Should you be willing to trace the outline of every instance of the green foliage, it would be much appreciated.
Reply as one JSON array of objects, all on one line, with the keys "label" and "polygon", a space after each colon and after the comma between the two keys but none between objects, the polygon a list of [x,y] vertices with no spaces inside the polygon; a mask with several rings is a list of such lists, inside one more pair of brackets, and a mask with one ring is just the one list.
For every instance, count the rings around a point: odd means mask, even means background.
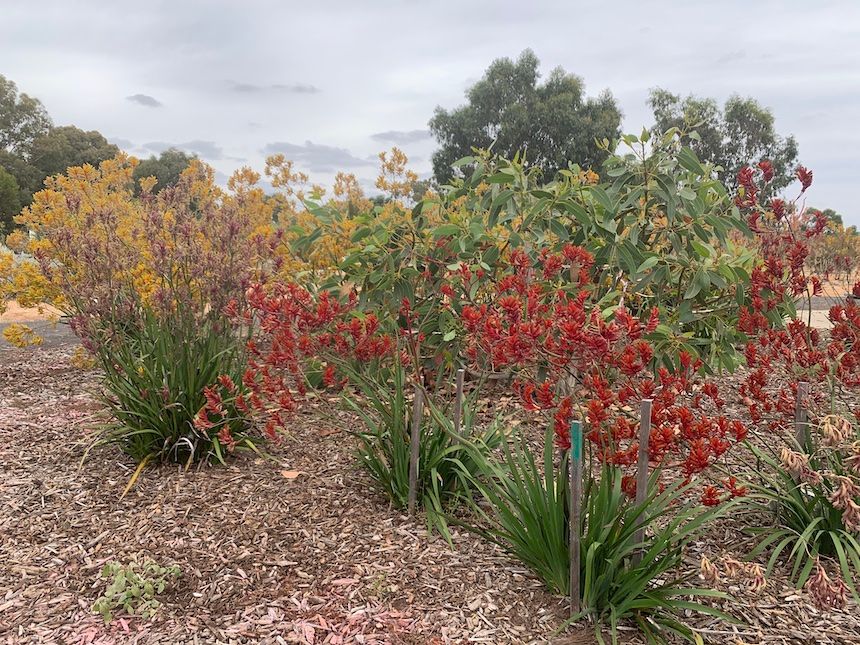
[{"label": "green foliage", "polygon": [[[622,472],[612,465],[603,464],[599,481],[587,476],[583,491],[580,566],[581,613],[574,620],[586,617],[595,622],[596,639],[603,643],[602,629],[609,628],[613,643],[618,641],[618,622],[632,618],[651,642],[666,642],[674,635],[697,643],[696,633],[682,622],[685,612],[693,611],[729,618],[709,606],[687,599],[691,597],[725,597],[717,591],[693,587],[689,577],[676,575],[686,547],[701,536],[707,524],[725,512],[730,505],[705,509],[685,497],[686,489],[675,484],[660,492],[654,473],[645,502],[637,506],[622,490]],[[569,594],[569,463],[566,454],[558,468],[554,462],[553,432],[547,431],[540,465],[526,442],[504,448],[504,459],[499,461],[490,456],[475,457],[480,476],[473,482],[483,503],[472,503],[481,523],[467,527],[506,550],[539,575],[550,590],[562,594]],[[647,527],[643,541],[637,542],[635,532],[640,523]],[[590,472],[588,462],[583,469]]]},{"label": "green foliage", "polygon": [[132,562],[126,565],[116,562],[107,562],[101,572],[101,577],[110,581],[103,595],[99,597],[93,606],[93,611],[100,614],[107,625],[113,620],[113,612],[119,609],[123,610],[128,614],[148,619],[154,616],[161,603],[155,596],[164,592],[172,581],[182,575],[179,566],[164,567],[148,559],[142,563]]},{"label": "green foliage", "polygon": [[[444,306],[440,289],[447,277],[447,266],[461,258],[471,264],[476,258],[480,258],[482,242],[462,241],[462,251],[454,241],[446,245],[437,245],[439,235],[454,226],[446,223],[436,227],[416,216],[382,221],[374,212],[357,215],[358,228],[352,238],[353,248],[340,265],[340,271],[322,281],[322,289],[338,288],[341,284],[358,287],[361,308],[385,313],[384,320],[395,320],[404,298],[410,302],[415,315],[412,326],[424,333],[423,352],[432,356],[435,367],[455,365],[458,357],[458,346],[455,338],[456,312]],[[324,224],[338,216],[325,207],[314,211]],[[299,240],[299,244],[310,247],[316,238],[312,235]]]},{"label": "green foliage", "polygon": [[717,175],[733,194],[737,186],[736,176],[744,165],[753,165],[764,159],[771,161],[775,171],[774,179],[770,186],[770,190],[779,191],[793,181],[799,146],[793,136],[783,137],[776,133],[772,112],[751,98],[742,98],[736,95],[729,98],[721,110],[715,100],[690,96],[683,98],[662,89],[653,89],[648,102],[653,111],[655,120],[654,133],[658,134],[675,127],[687,132],[695,130],[699,138],[690,145],[701,160],[722,168]]},{"label": "green foliage", "polygon": [[9,232],[13,224],[13,218],[20,210],[21,206],[19,194],[19,187],[14,177],[0,165],[0,233]]},{"label": "green foliage", "polygon": [[[18,94],[16,85],[0,74],[0,165],[15,178],[18,186],[19,208],[30,204],[34,193],[40,190],[46,177],[59,173],[64,173],[68,167],[89,164],[96,166],[102,161],[114,157],[120,150],[111,144],[97,131],[84,131],[74,126],[54,127],[49,116],[40,101],[25,94]],[[0,216],[7,216],[0,204]]]},{"label": "green foliage", "polygon": [[39,190],[42,184],[44,178],[38,169],[27,161],[13,153],[6,150],[0,149],[0,164],[7,172],[13,176],[18,186],[19,191],[18,195],[19,201],[22,206],[27,205],[31,202],[33,193]]},{"label": "green foliage", "polygon": [[16,84],[0,74],[0,150],[8,151],[22,157],[26,157],[32,142],[38,137],[47,133],[52,125],[50,117],[40,101],[23,93],[19,94]]},{"label": "green foliage", "polygon": [[[477,430],[473,404],[467,400],[464,405],[460,436],[455,433],[450,411],[442,407],[429,397],[425,397],[424,414],[421,422],[418,467],[418,502],[425,511],[428,528],[437,530],[450,541],[446,515],[463,499],[470,496],[471,475],[476,472],[476,459],[498,446],[502,438],[498,424],[494,423],[482,431]],[[365,425],[365,430],[355,433],[360,440],[359,461],[396,508],[406,508],[408,503],[412,405],[406,394],[406,378],[401,366],[390,370],[390,381],[384,371],[369,375],[347,367],[342,370],[358,389],[361,399],[345,397],[346,404],[357,413]]]},{"label": "green foliage", "polygon": [[538,59],[531,50],[525,50],[515,62],[507,58],[497,59],[490,65],[483,78],[467,91],[468,103],[450,112],[438,106],[429,124],[431,131],[441,146],[433,155],[434,178],[442,185],[452,178],[452,165],[460,158],[472,154],[472,148],[491,149],[496,153],[511,158],[520,153],[534,167],[541,169],[548,181],[560,169],[567,168],[570,161],[587,166],[598,165],[607,155],[596,145],[595,140],[614,139],[619,133],[621,114],[611,94],[606,90],[597,98],[586,98],[582,79],[559,68],[553,70],[545,83],[539,84]]},{"label": "green foliage", "polygon": [[[157,157],[153,155],[149,159],[141,161],[135,169],[133,175],[136,185],[141,178],[156,177],[157,183],[152,192],[156,193],[164,188],[174,186],[178,181],[181,174],[195,157],[175,148],[171,148],[164,151]],[[139,185],[134,189],[139,192]]]},{"label": "green foliage", "polygon": [[842,451],[821,447],[808,454],[808,474],[799,476],[766,451],[750,442],[749,447],[758,460],[758,466],[755,470],[759,477],[750,484],[754,494],[745,501],[754,512],[753,517],[772,517],[774,521],[765,525],[751,528],[751,532],[759,538],[757,546],[750,554],[751,559],[770,550],[767,571],[769,575],[782,556],[791,564],[790,579],[800,588],[807,582],[819,556],[836,560],[844,582],[856,600],[860,598],[853,579],[860,573],[860,537],[855,527],[846,526],[842,510],[834,505],[833,494],[838,486],[837,477],[848,477],[852,474],[844,462]]},{"label": "green foliage", "polygon": [[[355,216],[358,226],[352,237],[353,248],[340,265],[340,271],[328,277],[321,288],[358,287],[362,307],[395,317],[404,297],[409,300],[416,317],[412,325],[426,336],[422,346],[438,363],[453,364],[459,359],[458,308],[444,299],[441,289],[462,264],[483,277],[472,279],[469,297],[480,302],[484,286],[506,268],[506,258],[512,249],[524,251],[536,261],[539,250],[559,251],[566,243],[584,247],[595,256],[593,281],[600,287],[595,299],[607,308],[624,296],[625,306],[638,315],[657,306],[661,322],[651,341],[660,356],[672,357],[683,350],[704,359],[712,369],[732,369],[738,364],[736,320],[739,307],[746,302],[746,288],[754,259],[753,252],[732,246],[731,237],[750,233],[720,182],[713,177],[713,167],[700,161],[675,130],[654,139],[646,130],[641,137],[623,136],[628,153],[611,153],[605,162],[604,183],[576,168],[561,171],[553,182],[543,182],[534,168],[483,153],[460,160],[472,170],[441,195],[419,202],[407,217],[383,220],[373,212]],[[322,229],[338,219],[329,208],[310,205]],[[300,238],[298,248],[311,248],[319,233]]]},{"label": "green foliage", "polygon": [[[712,177],[711,167],[700,162],[690,148],[684,147],[675,130],[655,139],[645,132],[638,138],[629,134],[622,138],[630,152],[611,155],[604,164],[608,183],[583,183],[575,172],[563,170],[556,182],[536,186],[530,173],[514,162],[479,163],[474,173],[453,194],[465,197],[467,207],[485,214],[487,227],[502,226],[513,230],[508,239],[511,246],[527,249],[533,245],[560,247],[567,243],[583,247],[595,255],[593,282],[599,286],[593,298],[606,308],[624,297],[625,306],[638,316],[657,306],[661,323],[651,340],[657,355],[670,356],[686,351],[702,358],[713,367],[734,368],[740,360],[734,345],[740,338],[735,330],[737,311],[746,298],[743,285],[748,284],[753,258],[751,252],[730,252],[730,235],[747,233],[747,228],[729,201],[724,187]],[[478,195],[477,184],[487,182],[492,188]]]},{"label": "green foliage", "polygon": [[655,139],[644,131],[641,137],[626,135],[622,140],[631,152],[610,157],[605,165],[610,184],[584,187],[582,206],[571,200],[566,208],[581,227],[570,236],[570,241],[594,252],[598,283],[607,285],[599,299],[610,304],[622,294],[628,307],[639,312],[655,307],[659,308],[661,324],[651,339],[657,355],[672,356],[684,351],[703,359],[709,367],[733,369],[742,361],[734,346],[744,338],[736,331],[737,312],[746,299],[745,289],[754,263],[753,252],[732,248],[730,236],[749,233],[736,208],[731,205],[724,186],[712,176],[712,166],[701,163],[691,148],[682,146],[677,131],[670,131]]},{"label": "green foliage", "polygon": [[153,459],[183,463],[214,459],[223,464],[227,449],[216,434],[221,426],[229,425],[234,440],[242,447],[255,447],[248,434],[250,423],[232,404],[225,402],[226,414],[222,422],[205,433],[195,428],[194,419],[206,402],[204,388],[215,384],[220,375],[229,375],[236,384],[240,384],[243,371],[241,345],[232,328],[207,320],[197,322],[177,316],[166,320],[146,312],[139,326],[115,327],[95,344],[95,355],[103,372],[104,402],[114,421],[101,432],[95,445],[115,443],[137,462],[145,463]]},{"label": "green foliage", "polygon": [[[88,164],[97,167],[101,161],[112,158],[119,153],[119,148],[108,142],[102,134],[97,131],[84,131],[74,126],[53,127],[48,133],[35,139],[30,146],[30,164],[38,169],[43,178],[58,173],[65,173],[68,167]],[[32,190],[38,190],[38,186]]]}]

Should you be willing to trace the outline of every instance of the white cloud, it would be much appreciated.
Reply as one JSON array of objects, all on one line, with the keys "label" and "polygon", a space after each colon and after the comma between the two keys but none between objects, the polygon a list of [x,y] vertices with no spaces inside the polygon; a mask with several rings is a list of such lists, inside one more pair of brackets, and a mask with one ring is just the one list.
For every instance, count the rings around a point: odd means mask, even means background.
[{"label": "white cloud", "polygon": [[304,83],[283,84],[279,83],[260,85],[246,82],[228,81],[228,86],[231,91],[239,93],[259,94],[272,93],[313,94],[321,92],[321,89],[312,84]]},{"label": "white cloud", "polygon": [[193,140],[181,143],[171,143],[160,141],[155,141],[142,144],[142,148],[150,152],[157,154],[169,149],[174,148],[197,155],[206,160],[215,161],[223,158],[223,149],[213,141],[197,140]]}]

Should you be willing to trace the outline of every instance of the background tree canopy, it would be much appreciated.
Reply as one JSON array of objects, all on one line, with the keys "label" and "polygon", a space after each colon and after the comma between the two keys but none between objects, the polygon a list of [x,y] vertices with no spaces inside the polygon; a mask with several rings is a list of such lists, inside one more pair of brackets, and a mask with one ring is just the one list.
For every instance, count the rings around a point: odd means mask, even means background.
[{"label": "background tree canopy", "polygon": [[44,176],[65,172],[68,167],[89,164],[96,166],[103,160],[114,157],[119,151],[118,147],[108,142],[102,134],[97,131],[84,131],[74,126],[53,127],[47,134],[34,139],[30,148],[30,164],[39,169]]},{"label": "background tree canopy", "polygon": [[[12,176],[16,186],[18,209],[31,203],[33,194],[41,189],[47,176],[65,172],[68,167],[88,163],[96,167],[101,161],[114,157],[119,151],[118,147],[110,143],[98,131],[84,131],[74,126],[54,127],[46,110],[39,100],[19,92],[15,83],[0,75],[0,169]],[[11,216],[4,209],[11,207],[5,204],[0,205],[0,217],[6,225],[6,231],[11,225]],[[5,182],[0,174],[0,183]]]},{"label": "background tree canopy", "polygon": [[48,132],[52,125],[51,119],[40,101],[23,93],[19,93],[15,83],[0,74],[0,147],[4,150],[20,156],[26,156],[29,147],[34,139]]},{"label": "background tree canopy", "polygon": [[530,166],[541,167],[547,180],[571,162],[586,166],[598,166],[607,156],[597,145],[596,140],[616,138],[620,133],[621,113],[609,91],[605,90],[596,98],[585,98],[584,80],[557,67],[551,72],[545,83],[539,84],[538,59],[531,50],[525,50],[515,62],[508,58],[498,59],[491,64],[483,78],[467,91],[468,103],[451,111],[438,107],[429,123],[430,129],[441,146],[433,155],[434,176],[438,183],[446,183],[453,174],[451,166],[457,160],[472,153],[472,148],[491,148],[496,153],[510,157],[523,150]]},{"label": "background tree canopy", "polygon": [[658,87],[650,92],[649,104],[653,111],[655,120],[653,132],[661,133],[675,126],[686,131],[695,130],[701,137],[700,141],[692,141],[691,146],[701,160],[721,166],[724,170],[718,176],[732,191],[737,187],[737,173],[743,166],[757,163],[764,159],[771,161],[775,172],[771,188],[775,193],[786,187],[793,181],[798,155],[798,146],[793,136],[782,137],[775,132],[773,113],[752,98],[730,97],[721,110],[714,99],[696,97],[692,95],[683,98]]},{"label": "background tree canopy", "polygon": [[19,187],[14,177],[0,166],[0,234],[4,233],[9,231],[13,222],[12,218],[18,213],[21,207],[19,196]]},{"label": "background tree canopy", "polygon": [[[175,148],[171,148],[164,151],[157,157],[153,155],[149,159],[141,161],[134,171],[132,176],[137,184],[141,178],[150,177],[155,177],[157,182],[153,192],[158,193],[161,189],[175,185],[179,179],[180,174],[186,169],[190,162],[195,157]],[[135,188],[139,192],[139,184]]]}]

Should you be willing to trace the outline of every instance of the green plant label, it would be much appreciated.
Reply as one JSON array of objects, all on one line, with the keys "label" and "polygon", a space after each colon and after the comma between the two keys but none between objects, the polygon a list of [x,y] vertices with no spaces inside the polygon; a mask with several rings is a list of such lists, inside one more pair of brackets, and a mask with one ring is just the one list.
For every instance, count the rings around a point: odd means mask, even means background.
[{"label": "green plant label", "polygon": [[581,421],[575,420],[571,422],[570,434],[571,440],[571,459],[578,461],[581,459],[582,447],[582,432]]}]

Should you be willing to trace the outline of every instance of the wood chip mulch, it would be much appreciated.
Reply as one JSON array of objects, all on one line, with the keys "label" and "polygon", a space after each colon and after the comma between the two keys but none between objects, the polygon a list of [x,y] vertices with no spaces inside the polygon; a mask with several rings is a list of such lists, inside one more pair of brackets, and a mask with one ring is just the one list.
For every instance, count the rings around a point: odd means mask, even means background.
[{"label": "wood chip mulch", "polygon": [[[584,627],[553,635],[565,619],[565,601],[547,593],[529,571],[495,547],[465,532],[454,532],[454,550],[438,537],[428,535],[423,523],[390,508],[355,464],[354,444],[346,431],[356,421],[311,408],[299,416],[283,444],[267,449],[271,457],[241,456],[225,467],[184,470],[175,466],[148,469],[125,499],[119,499],[135,467],[114,447],[95,449],[81,466],[82,446],[98,420],[97,377],[68,364],[74,347],[68,343],[45,350],[0,350],[0,643],[410,643],[593,643],[592,628]],[[860,643],[860,617],[854,604],[844,611],[823,613],[813,607],[804,593],[770,581],[767,591],[753,596],[741,585],[726,589],[739,598],[722,606],[743,622],[737,625],[696,617],[705,643]],[[90,608],[106,587],[99,573],[105,562],[148,559],[182,568],[181,580],[159,597],[165,603],[150,621],[120,614],[108,627]],[[715,561],[730,553],[736,530],[731,524],[712,543],[696,545],[690,567],[701,552]],[[639,642],[631,629],[629,642]]]}]

